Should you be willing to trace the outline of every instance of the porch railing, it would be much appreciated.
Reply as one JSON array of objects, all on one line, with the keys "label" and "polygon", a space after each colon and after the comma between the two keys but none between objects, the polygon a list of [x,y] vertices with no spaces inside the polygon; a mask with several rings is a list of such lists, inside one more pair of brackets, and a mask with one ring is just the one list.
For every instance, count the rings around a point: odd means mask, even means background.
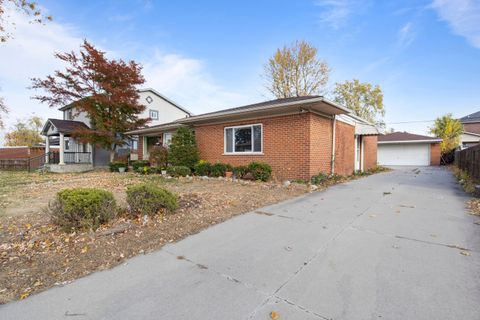
[{"label": "porch railing", "polygon": [[65,164],[80,163],[84,164],[88,164],[91,163],[91,152],[64,152],[64,160]]}]

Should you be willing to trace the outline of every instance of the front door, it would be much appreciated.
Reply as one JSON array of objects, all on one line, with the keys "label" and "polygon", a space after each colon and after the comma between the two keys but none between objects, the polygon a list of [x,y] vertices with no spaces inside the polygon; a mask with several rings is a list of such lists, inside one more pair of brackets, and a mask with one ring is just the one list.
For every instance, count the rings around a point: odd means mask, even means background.
[{"label": "front door", "polygon": [[356,136],[355,139],[355,171],[357,171],[361,170],[361,136]]}]

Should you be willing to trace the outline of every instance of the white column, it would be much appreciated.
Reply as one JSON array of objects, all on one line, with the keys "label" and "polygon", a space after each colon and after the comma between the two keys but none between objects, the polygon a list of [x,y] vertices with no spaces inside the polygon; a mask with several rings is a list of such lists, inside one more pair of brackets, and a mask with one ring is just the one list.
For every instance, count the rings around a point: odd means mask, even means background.
[{"label": "white column", "polygon": [[59,145],[60,143],[59,158],[59,163],[60,165],[64,165],[64,155],[65,145],[64,134],[62,133],[60,133],[60,138]]},{"label": "white column", "polygon": [[49,162],[49,157],[50,147],[49,136],[46,136],[45,147],[45,163],[48,164]]}]

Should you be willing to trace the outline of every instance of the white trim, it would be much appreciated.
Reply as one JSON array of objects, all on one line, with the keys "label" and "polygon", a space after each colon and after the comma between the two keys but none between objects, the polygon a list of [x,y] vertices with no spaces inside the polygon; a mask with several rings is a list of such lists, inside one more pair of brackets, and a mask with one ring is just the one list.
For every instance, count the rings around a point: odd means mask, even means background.
[{"label": "white trim", "polygon": [[[263,124],[261,123],[257,123],[253,124],[233,126],[230,126],[224,127],[224,151],[223,155],[263,155],[263,146],[264,142],[263,141],[264,137]],[[235,136],[234,131],[235,129],[244,128],[251,128],[251,139],[252,151],[254,148],[254,142],[253,127],[256,126],[260,126],[261,130],[261,142],[260,140],[261,151],[257,151],[237,152],[235,150]],[[233,129],[232,132],[232,145],[233,151],[231,152],[227,152],[227,137],[226,133],[227,129]]]},{"label": "white trim", "polygon": [[433,139],[431,140],[407,140],[389,141],[379,141],[376,143],[381,144],[395,144],[412,143],[412,144],[419,143],[439,143],[443,141],[442,139]]},{"label": "white trim", "polygon": [[359,135],[360,139],[360,145],[361,151],[360,149],[361,154],[360,165],[360,169],[363,173],[364,171],[364,141],[363,136]]}]

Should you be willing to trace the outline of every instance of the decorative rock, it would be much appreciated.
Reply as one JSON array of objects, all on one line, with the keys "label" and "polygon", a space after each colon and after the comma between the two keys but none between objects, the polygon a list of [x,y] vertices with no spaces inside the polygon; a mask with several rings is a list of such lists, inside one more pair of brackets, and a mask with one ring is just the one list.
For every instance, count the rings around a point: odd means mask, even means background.
[{"label": "decorative rock", "polygon": [[318,189],[318,186],[314,185],[310,185],[310,191],[314,191]]},{"label": "decorative rock", "polygon": [[283,182],[283,186],[285,187],[289,187],[291,184],[292,183],[288,180],[287,180]]},{"label": "decorative rock", "polygon": [[203,180],[207,180],[210,178],[207,176],[202,176],[201,179]]}]

